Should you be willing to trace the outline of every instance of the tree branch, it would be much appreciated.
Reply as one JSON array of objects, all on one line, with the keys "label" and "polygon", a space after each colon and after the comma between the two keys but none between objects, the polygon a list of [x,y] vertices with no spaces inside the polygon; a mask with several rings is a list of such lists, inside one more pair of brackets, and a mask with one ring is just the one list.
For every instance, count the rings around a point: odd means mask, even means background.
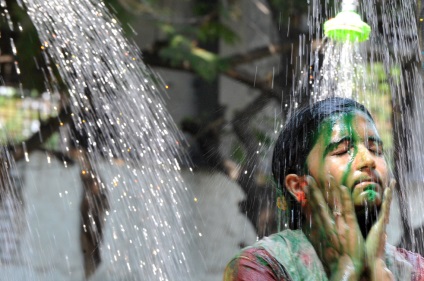
[{"label": "tree branch", "polygon": [[[238,81],[247,86],[266,92],[273,92],[269,79],[264,79],[243,73],[235,68],[235,66],[251,62],[257,59],[263,58],[270,55],[274,55],[286,50],[288,48],[278,45],[272,45],[255,49],[250,52],[230,57],[228,59],[233,62],[229,68],[221,73],[221,74]],[[143,50],[143,62],[153,67],[160,67],[167,68],[172,70],[189,72],[195,74],[193,69],[190,64],[184,63],[177,65],[173,65],[159,57],[159,50],[166,42],[158,42],[150,49]]]},{"label": "tree branch", "polygon": [[142,14],[147,14],[151,16],[155,20],[159,22],[170,24],[185,25],[200,25],[215,19],[219,17],[218,11],[212,11],[208,14],[200,16],[184,17],[183,16],[176,18],[172,16],[168,17],[162,16],[167,13],[164,11],[160,12],[155,10],[151,5],[147,4],[143,4],[142,1],[126,0],[117,0],[120,4],[125,10],[131,14],[138,16]]},{"label": "tree branch", "polygon": [[287,42],[286,40],[285,44],[278,44],[270,43],[269,45],[260,47],[249,51],[244,53],[238,54],[224,58],[226,60],[230,63],[233,68],[239,65],[250,63],[254,61],[274,55],[280,54],[291,49],[291,41]]}]

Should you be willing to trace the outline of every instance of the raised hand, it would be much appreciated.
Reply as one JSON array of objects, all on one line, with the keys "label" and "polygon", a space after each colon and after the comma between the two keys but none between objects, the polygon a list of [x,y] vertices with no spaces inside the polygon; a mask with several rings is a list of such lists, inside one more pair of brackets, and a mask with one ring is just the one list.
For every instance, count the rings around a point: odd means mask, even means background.
[{"label": "raised hand", "polygon": [[373,225],[366,239],[366,262],[369,273],[370,280],[394,280],[392,273],[388,269],[384,261],[384,257],[386,240],[386,226],[389,222],[390,208],[392,197],[392,192],[396,185],[396,181],[392,180],[389,187],[385,188],[382,206],[377,222]]},{"label": "raised hand", "polygon": [[[328,177],[325,187],[319,188],[317,184],[313,178],[308,176],[307,198],[310,211],[310,220],[305,223],[309,225],[311,233],[310,238],[330,276],[331,280],[358,280],[363,272],[365,264],[365,242],[359,227],[350,193],[347,187],[337,185],[331,176]],[[328,196],[327,200],[324,199],[323,192]]]}]

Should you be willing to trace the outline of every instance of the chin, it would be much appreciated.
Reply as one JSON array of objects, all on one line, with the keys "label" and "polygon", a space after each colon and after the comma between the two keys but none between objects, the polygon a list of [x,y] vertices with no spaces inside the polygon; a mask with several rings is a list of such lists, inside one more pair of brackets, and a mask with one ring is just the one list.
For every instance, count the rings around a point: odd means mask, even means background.
[{"label": "chin", "polygon": [[[370,185],[367,183],[361,183],[354,187],[352,197],[353,195],[353,202],[355,206],[355,207],[359,207],[363,206],[364,208],[374,206],[380,206],[382,202],[382,191],[383,189],[378,184]],[[372,186],[372,188],[368,187]]]},{"label": "chin", "polygon": [[359,206],[355,206],[355,210],[357,218],[358,223],[364,238],[366,238],[372,226],[374,225],[378,218],[378,215],[380,211],[380,205],[382,204],[367,204]]}]

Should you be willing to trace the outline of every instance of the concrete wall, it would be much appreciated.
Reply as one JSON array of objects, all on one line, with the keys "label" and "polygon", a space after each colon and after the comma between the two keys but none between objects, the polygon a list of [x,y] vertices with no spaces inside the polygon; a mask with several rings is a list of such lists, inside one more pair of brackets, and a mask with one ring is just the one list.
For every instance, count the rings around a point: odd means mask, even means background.
[{"label": "concrete wall", "polygon": [[[18,235],[9,231],[3,233],[8,234],[13,234],[20,244],[20,263],[9,263],[5,266],[0,267],[0,276],[7,276],[8,280],[17,281],[80,281],[84,280],[83,264],[79,236],[80,223],[79,206],[82,193],[82,186],[79,180],[79,168],[75,166],[64,167],[62,163],[55,159],[48,160],[44,153],[35,153],[30,155],[29,162],[22,162],[18,165],[23,181],[23,193],[25,215],[21,220],[24,226]],[[250,223],[238,210],[238,202],[242,200],[244,195],[239,187],[223,175],[206,171],[199,171],[195,173],[188,171],[182,171],[182,175],[186,185],[193,197],[192,204],[183,207],[193,212],[191,225],[197,225],[196,231],[200,234],[198,244],[188,250],[187,260],[191,260],[189,256],[198,257],[190,266],[193,272],[194,280],[210,281],[221,280],[223,271],[226,264],[242,245],[248,245],[256,241],[256,235]],[[119,281],[111,278],[110,270],[105,263],[90,280],[101,281]],[[119,198],[110,198],[111,205],[111,211],[119,205]],[[112,242],[107,239],[113,239],[111,235],[106,234],[104,245]],[[129,280],[140,280],[138,276],[132,276]],[[108,233],[113,232],[108,226],[104,232]],[[134,242],[138,237],[133,237]],[[179,235],[177,230],[174,234]],[[172,280],[181,280],[177,278]]]}]

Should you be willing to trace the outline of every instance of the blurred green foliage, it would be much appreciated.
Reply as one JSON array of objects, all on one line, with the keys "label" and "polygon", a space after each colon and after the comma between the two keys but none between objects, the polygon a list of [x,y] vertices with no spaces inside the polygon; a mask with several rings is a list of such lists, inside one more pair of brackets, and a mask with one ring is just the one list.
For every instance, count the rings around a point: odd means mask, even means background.
[{"label": "blurred green foliage", "polygon": [[[201,47],[205,44],[218,41],[225,44],[236,44],[240,39],[238,33],[230,23],[240,17],[240,6],[244,2],[240,0],[216,1],[194,1],[191,7],[194,20],[177,23],[170,21],[172,12],[163,7],[163,0],[105,0],[106,4],[122,24],[125,31],[130,32],[130,23],[141,14],[150,17],[153,25],[158,27],[163,37],[158,37],[164,42],[158,51],[160,58],[171,66],[181,66],[190,68],[206,81],[212,81],[222,72],[228,70],[231,63],[219,54]],[[35,29],[25,11],[14,1],[8,0],[8,5],[15,32],[9,29],[9,20],[3,16],[0,25],[3,31],[9,32],[13,36],[17,49],[17,58],[19,62],[21,73],[18,81],[25,89],[37,89],[37,93],[42,93],[45,89],[46,82],[43,73],[46,66],[44,60],[40,42]],[[366,80],[367,91],[363,93],[368,106],[378,121],[382,120],[381,130],[387,148],[392,148],[390,123],[391,124],[390,85],[383,64],[375,63],[367,68]],[[269,0],[270,8],[273,12],[278,11],[280,23],[286,23],[291,16],[308,10],[308,1],[284,0]],[[264,133],[257,130],[254,135],[258,141],[268,145],[270,138]],[[390,70],[390,78],[394,84],[399,81],[400,69],[395,67]],[[334,6],[334,1],[321,1],[323,10]],[[245,157],[235,149],[234,157],[241,160]],[[18,116],[9,127],[19,127],[15,123],[23,119]],[[0,107],[3,108],[4,101],[0,101]],[[20,114],[15,108],[15,114]]]},{"label": "blurred green foliage", "polygon": [[218,74],[228,68],[227,62],[217,54],[198,47],[196,45],[190,37],[175,30],[172,26],[166,25],[163,28],[168,36],[169,44],[160,50],[160,55],[163,59],[168,60],[171,65],[175,66],[188,64],[195,72],[205,80],[210,81],[217,77]]},{"label": "blurred green foliage", "polygon": [[393,166],[393,153],[394,147],[393,138],[392,115],[392,104],[391,87],[397,85],[400,81],[400,75],[401,71],[399,66],[395,66],[388,70],[389,75],[386,74],[386,70],[382,62],[375,62],[372,64],[368,64],[364,76],[366,86],[366,90],[362,92],[359,99],[368,109],[374,118],[376,125],[384,144],[384,150],[389,164]]},{"label": "blurred green foliage", "polygon": [[[52,117],[57,116],[58,99],[45,94],[41,97],[38,96],[36,91],[24,91],[24,97],[21,92],[14,88],[1,86],[0,89],[0,144],[20,143],[37,132],[41,123]],[[58,139],[45,141],[49,143],[48,145],[57,147],[58,143]]]},{"label": "blurred green foliage", "polygon": [[159,54],[161,58],[167,61],[173,66],[183,65],[185,67],[190,67],[194,72],[207,81],[212,81],[218,76],[220,72],[223,72],[229,68],[228,62],[221,56],[218,53],[212,52],[202,47],[202,44],[206,44],[220,41],[227,44],[235,44],[239,39],[238,34],[224,21],[233,15],[228,9],[223,9],[220,4],[213,4],[200,1],[194,1],[192,8],[192,13],[197,20],[196,23],[175,24],[164,21],[158,23],[160,29],[166,37],[167,44],[160,50]]},{"label": "blurred green foliage", "polygon": [[232,151],[231,158],[237,163],[243,166],[246,160],[247,156],[239,142],[234,142],[236,143],[233,143],[231,151]]}]

